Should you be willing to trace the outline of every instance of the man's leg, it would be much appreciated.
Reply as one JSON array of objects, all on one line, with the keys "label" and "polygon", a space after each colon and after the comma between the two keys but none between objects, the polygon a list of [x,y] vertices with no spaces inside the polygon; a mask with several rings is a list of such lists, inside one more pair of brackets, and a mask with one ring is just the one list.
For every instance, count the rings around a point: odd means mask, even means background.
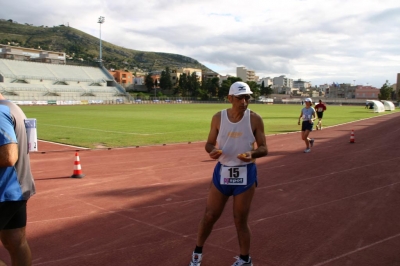
[{"label": "man's leg", "polygon": [[234,219],[238,237],[240,249],[240,255],[249,255],[251,234],[250,228],[248,226],[248,217],[250,210],[251,203],[255,192],[256,185],[254,183],[251,188],[242,193],[238,195],[234,196],[233,209]]},{"label": "man's leg", "polygon": [[25,227],[21,228],[13,229],[9,229],[0,231],[0,237],[2,242],[4,246],[8,251],[11,257],[12,265],[25,266],[31,266],[31,253],[30,248],[26,239]]},{"label": "man's leg", "polygon": [[215,223],[221,215],[227,201],[229,197],[224,195],[217,189],[213,183],[211,183],[211,187],[209,193],[207,201],[205,213],[202,219],[199,224],[198,231],[197,241],[196,245],[201,248],[210,234]]}]

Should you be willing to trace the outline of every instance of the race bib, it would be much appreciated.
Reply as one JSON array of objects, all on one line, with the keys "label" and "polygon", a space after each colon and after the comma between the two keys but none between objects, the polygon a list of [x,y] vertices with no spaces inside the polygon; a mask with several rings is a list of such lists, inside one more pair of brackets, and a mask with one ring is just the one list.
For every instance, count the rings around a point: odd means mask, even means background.
[{"label": "race bib", "polygon": [[247,167],[246,165],[242,166],[226,166],[222,165],[221,167],[220,184],[223,185],[247,185]]},{"label": "race bib", "polygon": [[323,108],[317,108],[319,109],[316,111],[321,112],[323,111]]}]

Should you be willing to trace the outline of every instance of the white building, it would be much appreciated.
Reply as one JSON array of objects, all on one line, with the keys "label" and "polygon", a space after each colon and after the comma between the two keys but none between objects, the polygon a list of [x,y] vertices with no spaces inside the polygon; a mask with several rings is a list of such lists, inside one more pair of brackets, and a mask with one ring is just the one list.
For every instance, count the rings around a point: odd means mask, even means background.
[{"label": "white building", "polygon": [[242,81],[246,82],[249,81],[256,81],[255,71],[253,70],[248,70],[244,67],[237,67],[236,74],[236,76],[242,79]]},{"label": "white building", "polygon": [[273,85],[273,79],[272,79],[269,77],[264,77],[266,78],[262,78],[257,81],[257,84],[261,86],[261,85],[264,81],[264,87],[268,87],[269,85]]},{"label": "white building", "polygon": [[286,78],[285,75],[281,75],[281,76],[273,78],[273,85],[275,86],[279,86],[293,88],[293,79]]},{"label": "white building", "polygon": [[302,80],[303,79],[299,79],[293,82],[293,88],[297,88],[301,90],[299,91],[304,91],[309,88],[311,87],[311,82]]}]

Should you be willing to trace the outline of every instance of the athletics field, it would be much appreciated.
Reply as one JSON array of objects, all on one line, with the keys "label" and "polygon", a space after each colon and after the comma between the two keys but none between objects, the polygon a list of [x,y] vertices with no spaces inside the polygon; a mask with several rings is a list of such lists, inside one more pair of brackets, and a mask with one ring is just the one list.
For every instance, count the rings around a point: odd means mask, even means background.
[{"label": "athletics field", "polygon": [[[57,115],[55,109],[30,107],[26,109],[29,117],[38,118],[38,136],[46,140],[45,132],[57,127],[64,138],[70,142],[73,134],[84,136],[88,144],[76,140],[76,145],[90,147],[96,143],[89,140],[95,137],[107,147],[130,146],[130,148],[84,149],[39,141],[39,152],[31,153],[31,162],[38,193],[28,201],[27,237],[32,251],[33,266],[112,265],[187,266],[196,241],[197,226],[203,214],[215,160],[210,159],[203,149],[212,114],[224,107],[223,105],[191,105],[195,112],[175,107],[162,107],[158,113],[156,106],[141,107],[89,106],[83,108],[57,109]],[[316,142],[310,154],[303,153],[304,145],[299,132],[287,133],[298,130],[297,121],[301,106],[250,106],[263,117],[267,131],[268,156],[257,159],[258,183],[249,219],[249,225],[253,235],[250,252],[255,266],[367,266],[400,265],[400,236],[398,207],[400,203],[400,112],[375,114],[360,107],[345,109],[327,106],[325,129],[311,133]],[[239,252],[230,199],[205,246],[202,266],[231,265]],[[72,178],[75,152],[79,152],[84,178],[78,179]],[[167,138],[156,141],[157,133],[167,132],[168,128],[175,139],[168,139],[168,144],[160,146]],[[150,139],[145,135],[141,137],[142,145],[136,147],[140,140],[126,133],[155,134]],[[168,125],[166,119],[182,119],[186,126]],[[111,141],[116,136],[130,139],[126,144],[118,143],[114,146]],[[4,249],[0,244],[0,256],[7,264],[11,263]],[[137,126],[126,116],[136,112]],[[351,129],[355,131],[355,144],[349,143]],[[111,135],[109,142],[99,138],[101,134]],[[356,114],[371,116],[363,119]]]}]

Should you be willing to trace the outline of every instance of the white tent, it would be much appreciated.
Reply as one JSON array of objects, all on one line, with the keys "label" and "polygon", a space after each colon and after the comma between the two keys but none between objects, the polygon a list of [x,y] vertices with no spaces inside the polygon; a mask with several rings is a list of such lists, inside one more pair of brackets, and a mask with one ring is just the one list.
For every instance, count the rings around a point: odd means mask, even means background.
[{"label": "white tent", "polygon": [[385,109],[383,103],[379,101],[375,100],[367,100],[368,103],[373,103],[373,106],[374,112],[385,112]]},{"label": "white tent", "polygon": [[384,100],[382,100],[385,110],[386,111],[393,111],[395,110],[395,106],[394,106],[393,102]]}]

